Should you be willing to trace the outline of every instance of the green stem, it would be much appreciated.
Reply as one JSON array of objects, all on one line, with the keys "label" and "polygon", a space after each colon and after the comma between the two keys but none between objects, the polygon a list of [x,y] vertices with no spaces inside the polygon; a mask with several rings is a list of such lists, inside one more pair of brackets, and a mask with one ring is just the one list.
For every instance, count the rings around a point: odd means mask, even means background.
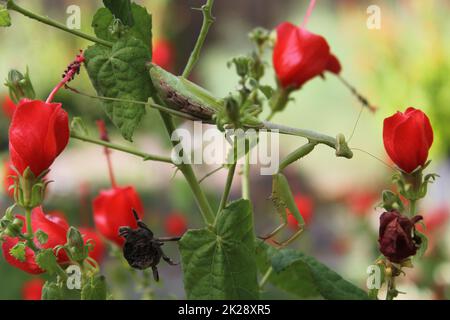
[{"label": "green stem", "polygon": [[32,239],[33,239],[34,236],[32,228],[32,224],[31,219],[32,209],[30,208],[25,208],[26,225],[26,229],[27,233],[26,234],[27,238]]},{"label": "green stem", "polygon": [[145,161],[150,160],[167,163],[173,164],[172,158],[162,156],[145,153],[127,146],[118,145],[113,143],[81,135],[74,132],[71,132],[70,136],[75,139],[99,145],[130,154],[135,155],[144,159]]},{"label": "green stem", "polygon": [[250,157],[250,152],[251,151],[247,152],[244,159],[244,163],[242,173],[242,198],[248,200],[250,199],[250,167],[249,163]]},{"label": "green stem", "polygon": [[[209,225],[213,224],[215,217],[214,213],[203,190],[202,190],[193,170],[192,165],[183,163],[178,165],[178,169],[182,172],[190,187],[193,193],[203,218],[204,222]],[[165,112],[159,111],[167,131],[170,139],[173,133],[176,129],[171,116]],[[164,105],[164,102],[158,96],[154,96],[154,101],[161,105]],[[175,141],[171,141],[174,146],[176,143]]]},{"label": "green stem", "polygon": [[236,167],[236,162],[231,165],[231,166],[228,171],[228,173],[224,191],[220,202],[218,212],[216,216],[220,215],[219,214],[226,206],[231,189]]},{"label": "green stem", "polygon": [[271,265],[267,270],[260,282],[259,285],[259,289],[262,290],[269,279],[273,271],[273,267]]},{"label": "green stem", "polygon": [[109,47],[112,47],[112,43],[86,34],[85,33],[67,28],[66,26],[47,17],[38,15],[19,6],[11,0],[8,0],[7,5],[7,9],[15,11],[25,16],[43,23],[56,28],[72,34],[90,41]]},{"label": "green stem", "polygon": [[27,245],[30,249],[31,249],[36,252],[40,250],[36,247],[36,246],[33,240],[34,240],[34,235],[32,227],[32,221],[31,217],[32,213],[32,208],[25,208],[26,231],[26,236],[25,234]]},{"label": "green stem", "polygon": [[416,210],[417,200],[410,200],[410,217],[412,217],[416,214]]},{"label": "green stem", "polygon": [[201,50],[205,41],[206,37],[210,27],[214,23],[214,18],[212,15],[212,7],[215,0],[207,0],[205,5],[203,5],[201,9],[203,13],[203,22],[200,33],[197,39],[197,41],[187,63],[182,75],[185,79],[189,76],[198,60],[200,55]]}]

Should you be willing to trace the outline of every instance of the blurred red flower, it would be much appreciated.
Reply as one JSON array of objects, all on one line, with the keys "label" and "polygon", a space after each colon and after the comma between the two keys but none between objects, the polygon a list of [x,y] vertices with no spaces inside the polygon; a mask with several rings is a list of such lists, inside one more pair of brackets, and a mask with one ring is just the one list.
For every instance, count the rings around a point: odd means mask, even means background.
[{"label": "blurred red flower", "polygon": [[429,150],[433,142],[433,131],[429,120],[425,113],[415,108],[409,107],[404,113],[398,112],[392,116],[385,119],[383,129],[383,138],[385,149],[389,156],[396,165],[405,172],[410,173],[420,166],[423,166],[427,160]]},{"label": "blurred red flower", "polygon": [[37,100],[32,101],[28,100],[22,100],[14,113],[9,130],[9,145],[11,161],[18,171],[22,174],[28,166],[36,177],[40,175],[44,170],[48,169],[58,155],[63,151],[67,144],[69,139],[69,132],[68,115],[61,107],[61,103],[47,103]]},{"label": "blurred red flower", "polygon": [[288,89],[298,89],[309,80],[317,76],[322,75],[326,70],[339,75],[341,70],[341,66],[337,58],[330,52],[330,48],[326,40],[322,36],[314,34],[301,27],[298,27],[288,22],[283,22],[276,28],[277,36],[273,54],[273,63],[278,80],[282,87]]},{"label": "blurred red flower", "polygon": [[143,206],[137,191],[131,186],[127,186],[125,187],[114,187],[110,189],[100,191],[99,195],[93,200],[93,208],[94,220],[97,230],[106,238],[116,243],[117,245],[122,246],[124,242],[123,238],[119,236],[119,228],[123,226],[128,226],[132,228],[137,228],[137,223],[132,213],[132,209],[135,209],[138,213],[141,220],[143,216]]},{"label": "blurred red flower", "polygon": [[16,106],[14,102],[12,101],[8,95],[5,95],[2,102],[2,109],[5,116],[11,119],[13,116]]},{"label": "blurred red flower", "polygon": [[45,282],[41,279],[37,278],[25,282],[22,288],[22,296],[23,300],[41,300],[42,292],[43,287]]},{"label": "blurred red flower", "polygon": [[172,45],[168,40],[162,39],[158,39],[154,42],[153,47],[152,62],[156,64],[164,69],[168,71],[173,71],[174,65],[174,49]]},{"label": "blurred red flower", "polygon": [[[311,222],[313,216],[314,204],[312,199],[310,197],[302,195],[296,195],[294,199],[299,211],[303,218],[306,226],[307,225]],[[289,227],[295,230],[299,229],[298,224],[298,223],[295,217],[288,211],[287,220]]]},{"label": "blurred red flower", "polygon": [[93,249],[89,252],[89,256],[93,259],[100,264],[103,260],[106,251],[106,247],[101,237],[95,229],[86,227],[80,227],[79,230],[82,235],[83,235],[84,239],[84,241],[85,245],[89,239],[93,245]]},{"label": "blurred red flower", "polygon": [[12,197],[14,196],[14,191],[13,189],[9,189],[14,183],[14,178],[11,176],[17,176],[17,174],[11,167],[11,163],[10,161],[6,161],[5,160],[3,169],[4,175],[4,182],[3,184],[5,193]]},{"label": "blurred red flower", "polygon": [[187,229],[187,220],[185,216],[179,213],[174,212],[176,213],[172,213],[166,218],[165,223],[165,229],[166,233],[170,236],[182,236],[185,232]]},{"label": "blurred red flower", "polygon": [[355,191],[348,194],[345,198],[345,202],[348,207],[350,211],[358,216],[362,216],[368,213],[373,210],[376,202],[379,197],[377,193],[370,191]]}]

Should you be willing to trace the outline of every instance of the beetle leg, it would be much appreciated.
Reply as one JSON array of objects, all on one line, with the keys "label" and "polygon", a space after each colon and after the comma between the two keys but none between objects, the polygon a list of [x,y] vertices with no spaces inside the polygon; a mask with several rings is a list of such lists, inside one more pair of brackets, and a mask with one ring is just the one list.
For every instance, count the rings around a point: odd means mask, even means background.
[{"label": "beetle leg", "polygon": [[180,264],[178,263],[176,263],[169,258],[169,257],[164,254],[162,256],[163,260],[167,262],[170,265],[175,266]]},{"label": "beetle leg", "polygon": [[158,270],[156,266],[152,266],[152,270],[154,279],[157,283],[159,280],[159,275]]},{"label": "beetle leg", "polygon": [[174,241],[178,241],[182,238],[180,237],[164,237],[160,238],[157,238],[158,241],[165,242]]}]

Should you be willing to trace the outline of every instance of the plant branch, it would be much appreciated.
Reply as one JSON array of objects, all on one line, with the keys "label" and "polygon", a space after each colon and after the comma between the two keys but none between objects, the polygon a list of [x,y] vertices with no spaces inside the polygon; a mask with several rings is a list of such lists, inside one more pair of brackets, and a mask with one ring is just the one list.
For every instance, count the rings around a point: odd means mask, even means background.
[{"label": "plant branch", "polygon": [[244,161],[244,162],[242,170],[242,198],[248,200],[250,199],[250,163],[249,165],[250,157],[250,151],[249,151],[245,154]]},{"label": "plant branch", "polygon": [[[192,165],[183,163],[178,165],[178,169],[182,172],[190,187],[193,193],[203,218],[204,222],[209,225],[213,224],[215,217],[214,213],[203,190],[202,190],[193,170]],[[160,114],[162,118],[170,139],[173,133],[176,129],[172,119],[171,115],[160,111]],[[164,105],[164,103],[159,97],[158,95],[153,98],[159,105]],[[175,142],[171,140],[172,144],[175,145]]]},{"label": "plant branch", "polygon": [[101,39],[95,37],[76,30],[69,29],[64,25],[51,19],[47,17],[36,14],[23,8],[19,6],[12,0],[8,0],[7,5],[7,9],[15,11],[27,17],[56,28],[72,34],[90,41],[109,47],[112,47],[113,44],[111,42]]},{"label": "plant branch", "polygon": [[187,63],[182,75],[185,79],[189,76],[198,60],[200,55],[201,50],[205,41],[206,37],[210,27],[214,23],[214,18],[212,15],[212,7],[215,0],[207,0],[205,4],[203,5],[201,9],[203,13],[203,22],[200,33],[197,39],[197,41]]},{"label": "plant branch", "polygon": [[112,149],[124,152],[130,154],[135,155],[144,159],[144,161],[150,160],[167,163],[173,164],[172,158],[162,156],[145,153],[127,146],[118,145],[113,143],[81,135],[74,132],[71,132],[70,136],[75,139],[103,146]]}]

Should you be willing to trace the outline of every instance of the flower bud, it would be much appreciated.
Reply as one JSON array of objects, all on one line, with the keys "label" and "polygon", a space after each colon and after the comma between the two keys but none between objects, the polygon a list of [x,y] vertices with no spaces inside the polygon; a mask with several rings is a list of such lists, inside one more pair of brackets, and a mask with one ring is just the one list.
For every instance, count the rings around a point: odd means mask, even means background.
[{"label": "flower bud", "polygon": [[9,89],[9,94],[14,103],[18,104],[20,100],[26,98],[31,100],[35,98],[35,92],[29,77],[28,69],[25,75],[18,71],[13,69],[8,72],[8,77],[5,84]]},{"label": "flower bud", "polygon": [[419,167],[424,165],[427,160],[429,150],[433,142],[433,131],[429,120],[425,113],[420,110],[410,107],[404,113],[398,112],[392,116],[385,119],[383,127],[383,140],[386,151],[393,162],[402,170],[407,173],[410,173]]}]

